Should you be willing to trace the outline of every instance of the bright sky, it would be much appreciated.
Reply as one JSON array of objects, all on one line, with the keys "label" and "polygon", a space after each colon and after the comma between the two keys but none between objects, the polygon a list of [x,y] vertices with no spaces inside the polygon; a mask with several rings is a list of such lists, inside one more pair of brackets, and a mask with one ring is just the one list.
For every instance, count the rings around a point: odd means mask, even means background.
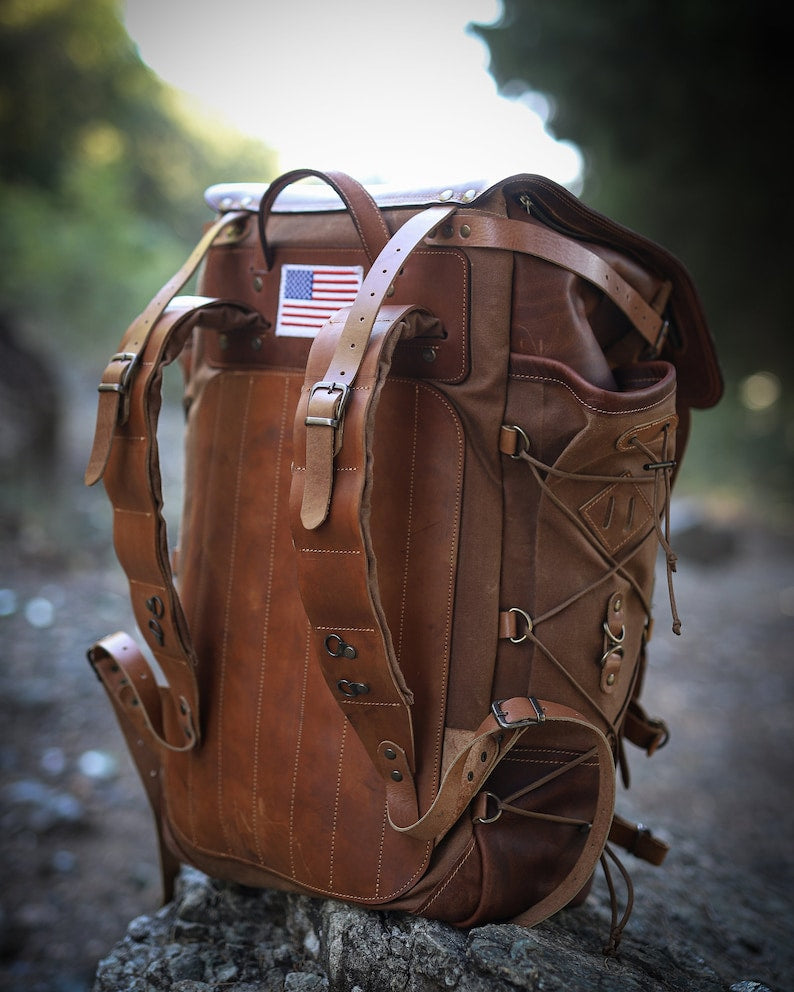
[{"label": "bright sky", "polygon": [[561,183],[576,187],[582,160],[574,146],[554,141],[544,129],[545,101],[538,96],[512,101],[499,96],[489,72],[487,47],[464,30],[468,22],[491,23],[500,16],[501,0],[225,0],[217,5],[190,0],[126,0],[126,25],[143,58],[167,83],[182,90],[244,132],[260,139],[279,153],[281,170],[302,167],[341,169],[366,182],[445,185],[468,179],[499,179],[518,172],[538,172]]}]

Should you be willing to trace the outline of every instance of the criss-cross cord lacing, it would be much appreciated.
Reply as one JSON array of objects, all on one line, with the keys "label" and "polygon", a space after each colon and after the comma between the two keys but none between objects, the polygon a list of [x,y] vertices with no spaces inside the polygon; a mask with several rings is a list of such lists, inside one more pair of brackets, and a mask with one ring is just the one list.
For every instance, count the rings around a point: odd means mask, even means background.
[{"label": "criss-cross cord lacing", "polygon": [[[639,584],[626,569],[627,564],[643,545],[648,535],[620,562],[607,552],[589,531],[585,525],[552,490],[541,473],[563,479],[614,484],[654,484],[653,509],[654,531],[666,558],[668,589],[674,633],[681,634],[681,625],[674,594],[672,574],[676,569],[677,558],[670,545],[669,532],[671,481],[675,462],[668,458],[669,425],[663,425],[662,459],[657,462],[655,453],[635,435],[628,442],[637,447],[650,461],[643,466],[645,471],[653,471],[653,476],[648,477],[596,475],[568,472],[547,465],[532,456],[526,447],[521,447],[513,457],[526,462],[540,488],[552,502],[578,529],[591,547],[610,566],[604,574],[543,615],[532,618],[527,636],[599,714],[608,726],[614,741],[620,740],[615,725],[606,715],[591,696],[535,634],[534,629],[538,624],[563,611],[580,598],[586,595],[613,575],[619,574],[631,585],[643,605],[647,618],[651,616],[650,607]],[[610,937],[604,948],[605,956],[614,956],[617,952],[623,932],[633,909],[633,886],[629,873],[611,849],[607,845],[600,859],[610,897],[612,919]],[[618,899],[606,856],[616,864],[626,885],[627,901],[622,917],[618,920]],[[506,809],[522,815],[549,819],[549,815],[526,811],[512,805],[516,799],[538,787],[537,783],[499,803],[499,811]],[[658,480],[660,472],[663,480],[663,504],[660,509]],[[664,515],[664,529],[660,521]]]}]

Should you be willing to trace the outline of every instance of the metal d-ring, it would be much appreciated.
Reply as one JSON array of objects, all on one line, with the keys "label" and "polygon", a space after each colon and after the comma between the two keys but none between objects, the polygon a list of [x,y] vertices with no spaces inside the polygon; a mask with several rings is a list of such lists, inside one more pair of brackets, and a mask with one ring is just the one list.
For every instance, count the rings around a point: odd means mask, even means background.
[{"label": "metal d-ring", "polygon": [[497,805],[497,809],[495,814],[491,816],[475,817],[475,823],[488,824],[496,822],[502,815],[502,809],[500,797],[491,792],[487,791],[483,793],[486,799],[486,809],[487,807],[487,800],[493,800]]},{"label": "metal d-ring", "polygon": [[530,441],[528,436],[522,428],[516,425],[510,425],[508,429],[515,431],[518,436],[520,443],[516,445],[516,451],[508,457],[515,459],[519,459],[523,453],[528,453],[530,450]]},{"label": "metal d-ring", "polygon": [[516,614],[523,618],[526,624],[526,628],[524,632],[521,636],[508,638],[513,644],[519,644],[524,642],[533,629],[533,622],[529,615],[524,610],[514,607],[508,609],[508,613]]}]

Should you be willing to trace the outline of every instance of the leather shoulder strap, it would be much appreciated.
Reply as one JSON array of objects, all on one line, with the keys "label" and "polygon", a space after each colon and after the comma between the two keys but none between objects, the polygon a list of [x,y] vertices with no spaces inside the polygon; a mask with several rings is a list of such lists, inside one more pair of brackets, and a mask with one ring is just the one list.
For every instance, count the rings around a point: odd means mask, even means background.
[{"label": "leather shoulder strap", "polygon": [[114,513],[114,544],[119,561],[127,576],[135,618],[171,689],[163,704],[168,712],[149,712],[143,696],[136,703],[143,708],[144,722],[154,743],[178,750],[195,747],[200,741],[199,697],[196,676],[197,661],[171,570],[163,504],[157,435],[163,367],[177,358],[197,323],[222,326],[231,331],[262,320],[256,311],[242,304],[196,297],[173,297],[194,272],[215,240],[247,214],[228,214],[210,226],[182,268],[170,279],[124,334],[118,351],[111,359],[100,381],[96,431],[85,482],[91,486],[102,478]]},{"label": "leather shoulder strap", "polygon": [[427,239],[429,244],[465,248],[492,248],[529,254],[569,270],[597,287],[624,313],[654,351],[658,351],[664,341],[665,325],[664,318],[603,259],[581,242],[546,228],[481,212],[472,212],[460,213],[453,224],[444,225],[431,237]]}]

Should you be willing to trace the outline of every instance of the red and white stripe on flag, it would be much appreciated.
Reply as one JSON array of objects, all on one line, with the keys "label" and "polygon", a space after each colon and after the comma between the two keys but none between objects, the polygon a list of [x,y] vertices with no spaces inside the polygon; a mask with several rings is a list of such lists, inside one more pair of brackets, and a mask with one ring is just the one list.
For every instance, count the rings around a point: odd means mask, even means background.
[{"label": "red and white stripe on flag", "polygon": [[278,309],[275,334],[312,338],[328,319],[341,308],[352,305],[362,282],[364,269],[360,266],[342,266],[299,264],[282,265]]}]

